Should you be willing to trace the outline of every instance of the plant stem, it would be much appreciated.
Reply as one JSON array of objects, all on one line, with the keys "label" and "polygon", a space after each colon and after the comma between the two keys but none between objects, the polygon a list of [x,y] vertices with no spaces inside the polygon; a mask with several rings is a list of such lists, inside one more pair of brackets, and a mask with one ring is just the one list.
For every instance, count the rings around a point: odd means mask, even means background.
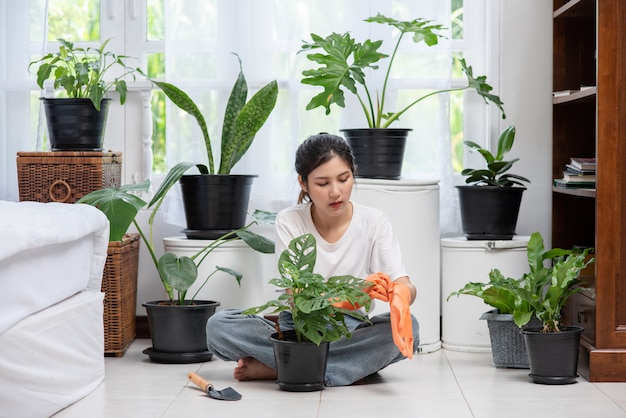
[{"label": "plant stem", "polygon": [[381,126],[382,114],[382,110],[384,106],[387,86],[390,75],[391,68],[400,44],[401,40],[405,33],[406,32],[401,32],[389,62],[383,85],[382,92],[379,109],[376,115],[376,123],[375,127],[383,127],[383,128],[387,127],[390,123],[386,123],[384,126]]},{"label": "plant stem", "polygon": [[395,113],[388,119],[387,119],[385,123],[380,126],[382,128],[387,128],[390,124],[399,119],[399,117],[413,106],[419,102],[431,96],[442,93],[449,92],[460,91],[468,89],[470,85],[458,88],[445,89],[432,92],[416,100],[410,104],[400,111]]}]

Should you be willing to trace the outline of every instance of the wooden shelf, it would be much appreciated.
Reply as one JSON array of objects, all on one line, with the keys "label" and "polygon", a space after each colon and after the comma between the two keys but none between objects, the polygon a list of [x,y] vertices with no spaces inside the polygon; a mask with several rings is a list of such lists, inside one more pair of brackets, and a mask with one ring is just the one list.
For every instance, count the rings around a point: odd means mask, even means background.
[{"label": "wooden shelf", "polygon": [[556,193],[560,193],[575,196],[595,198],[596,196],[596,189],[572,188],[565,188],[561,187],[553,186],[552,190]]},{"label": "wooden shelf", "polygon": [[595,99],[597,91],[597,87],[594,86],[586,89],[571,93],[571,94],[563,96],[553,97],[553,105],[564,103],[569,103],[578,101]]},{"label": "wooden shelf", "polygon": [[[569,0],[555,10],[553,14],[553,19],[564,18],[575,18],[583,16],[588,16],[593,17],[595,14],[595,0]],[[558,4],[560,2],[554,2]]]},{"label": "wooden shelf", "polygon": [[623,71],[626,66],[626,0],[553,0],[553,91],[576,90],[581,86],[595,86],[590,88],[553,98],[552,177],[557,179],[571,156],[596,156],[599,168],[596,178],[598,189],[569,189],[552,186],[552,244],[556,247],[568,248],[577,243],[594,245],[595,273],[586,279],[592,280],[591,290],[578,293],[569,301],[564,311],[563,322],[585,326],[579,358],[579,374],[591,381],[626,381],[626,164],[626,147],[622,146],[626,133],[626,99],[622,93],[626,87],[626,78]]}]

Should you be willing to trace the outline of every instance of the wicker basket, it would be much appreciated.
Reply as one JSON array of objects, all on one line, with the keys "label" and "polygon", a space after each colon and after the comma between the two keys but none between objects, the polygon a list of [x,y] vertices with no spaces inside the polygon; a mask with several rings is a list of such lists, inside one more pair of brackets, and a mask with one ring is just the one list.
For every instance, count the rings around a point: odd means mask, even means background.
[{"label": "wicker basket", "polygon": [[126,234],[122,241],[109,243],[106,262],[103,275],[102,290],[105,294],[104,305],[104,314],[105,354],[112,354],[118,357],[122,356],[136,335],[136,301],[139,246],[139,234]]},{"label": "wicker basket", "polygon": [[120,187],[121,181],[122,152],[63,152],[57,151],[55,152],[18,152],[17,163],[19,195],[20,201],[56,202],[73,203],[92,191],[108,187]]}]

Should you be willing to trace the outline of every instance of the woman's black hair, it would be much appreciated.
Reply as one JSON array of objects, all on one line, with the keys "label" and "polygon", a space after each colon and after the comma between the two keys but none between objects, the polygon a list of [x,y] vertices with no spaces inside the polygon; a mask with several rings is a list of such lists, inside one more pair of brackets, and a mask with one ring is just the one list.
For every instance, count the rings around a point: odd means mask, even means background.
[{"label": "woman's black hair", "polygon": [[[309,136],[296,150],[295,163],[295,167],[296,171],[304,183],[308,184],[308,175],[315,169],[336,156],[340,158],[348,165],[353,175],[357,172],[353,154],[349,145],[342,137],[323,132],[318,134]],[[298,204],[307,199],[308,201],[308,193],[302,190],[298,199]]]}]

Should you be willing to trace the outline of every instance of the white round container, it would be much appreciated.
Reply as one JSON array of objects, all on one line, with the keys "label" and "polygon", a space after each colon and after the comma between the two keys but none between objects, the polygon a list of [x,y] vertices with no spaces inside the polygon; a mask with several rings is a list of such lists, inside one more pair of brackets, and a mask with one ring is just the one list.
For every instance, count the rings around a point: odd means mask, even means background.
[{"label": "white round container", "polygon": [[[353,190],[352,199],[356,202],[382,210],[390,220],[400,245],[404,263],[412,283],[417,287],[417,297],[410,310],[420,323],[420,335],[419,352],[432,352],[441,348],[440,329],[440,260],[439,243],[440,239],[439,222],[439,182],[435,179],[413,180],[384,180],[357,178]],[[377,301],[373,314],[381,313],[390,310],[387,303]]]},{"label": "white round container", "polygon": [[529,271],[527,256],[527,246],[530,236],[514,236],[512,240],[468,240],[464,237],[441,238],[442,308],[442,344],[444,348],[458,351],[491,352],[491,345],[487,322],[479,319],[483,313],[493,308],[477,297],[469,295],[454,296],[446,301],[451,292],[457,291],[462,288],[469,282],[489,282],[489,271],[498,268],[505,277],[520,278]]},{"label": "white round container", "polygon": [[[269,264],[274,263],[274,254],[262,254],[250,248],[241,239],[223,244],[211,252],[198,267],[199,274],[197,280],[187,293],[187,298],[191,298],[205,281],[206,277],[214,271],[216,266],[224,267],[238,271],[243,275],[240,287],[233,275],[220,271],[216,272],[207,282],[198,293],[196,299],[212,300],[220,302],[219,310],[230,308],[246,308],[259,305],[276,296],[273,287],[267,284],[271,277],[266,276]],[[179,256],[186,256],[191,257],[212,241],[206,240],[195,240],[184,237],[167,237],[163,239],[165,252],[173,253]],[[201,257],[195,260],[197,264]]]}]

